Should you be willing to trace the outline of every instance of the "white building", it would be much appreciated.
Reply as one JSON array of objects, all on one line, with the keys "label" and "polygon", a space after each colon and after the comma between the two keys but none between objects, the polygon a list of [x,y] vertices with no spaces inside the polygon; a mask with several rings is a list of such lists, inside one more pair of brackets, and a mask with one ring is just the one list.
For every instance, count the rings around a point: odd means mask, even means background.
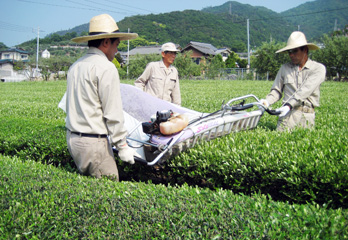
[{"label": "white building", "polygon": [[48,58],[46,59],[50,58],[50,52],[46,49],[42,52],[42,56],[41,54],[42,58],[46,58],[44,59]]}]

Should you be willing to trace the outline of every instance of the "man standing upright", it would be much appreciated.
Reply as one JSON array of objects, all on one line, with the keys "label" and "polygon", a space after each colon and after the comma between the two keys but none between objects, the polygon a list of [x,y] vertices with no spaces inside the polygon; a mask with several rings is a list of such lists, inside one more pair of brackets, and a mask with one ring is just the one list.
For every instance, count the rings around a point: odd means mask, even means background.
[{"label": "man standing upright", "polygon": [[177,52],[179,52],[174,43],[169,42],[162,45],[161,50],[162,60],[157,62],[152,62],[147,65],[146,68],[142,74],[135,82],[135,86],[152,95],[166,101],[171,102],[178,105],[181,105],[181,98],[179,81],[178,72],[176,68],[172,65],[176,57]]},{"label": "man standing upright", "polygon": [[320,48],[313,43],[307,43],[305,35],[301,32],[295,31],[290,36],[287,42],[287,46],[277,51],[276,53],[288,53],[291,61],[292,62],[283,64],[278,72],[275,80],[270,92],[266,97],[266,99],[261,99],[261,102],[267,107],[268,107],[278,101],[283,97],[283,106],[277,109],[281,113],[278,120],[277,129],[281,131],[288,129],[290,130],[296,127],[305,127],[303,128],[313,127],[315,123],[315,108],[319,106],[320,90],[321,83],[324,82],[326,74],[326,67],[322,64],[309,59],[308,54],[309,50],[316,50]]},{"label": "man standing upright", "polygon": [[75,38],[71,40],[78,43],[84,42],[88,42],[89,49],[86,55],[77,60],[70,68],[67,76],[66,109],[67,116],[66,121],[68,149],[80,173],[93,176],[99,178],[102,176],[110,176],[117,180],[119,179],[117,167],[112,149],[113,144],[118,150],[120,160],[134,164],[134,156],[139,156],[134,150],[127,145],[126,139],[127,131],[124,125],[124,121],[120,90],[120,81],[117,69],[111,61],[114,59],[119,44],[121,40],[135,39],[138,35],[135,33],[124,33],[120,32],[116,23],[110,15],[103,14],[94,17],[90,20],[89,27],[89,35]]}]

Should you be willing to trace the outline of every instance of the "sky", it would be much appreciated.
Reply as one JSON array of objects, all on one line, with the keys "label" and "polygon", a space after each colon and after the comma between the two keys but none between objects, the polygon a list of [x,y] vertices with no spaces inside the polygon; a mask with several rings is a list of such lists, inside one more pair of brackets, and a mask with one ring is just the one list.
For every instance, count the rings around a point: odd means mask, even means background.
[{"label": "sky", "polygon": [[[12,47],[29,40],[36,39],[38,35],[41,39],[49,34],[63,30],[68,30],[75,27],[89,22],[92,17],[104,13],[108,13],[114,18],[116,22],[120,21],[126,17],[140,15],[166,13],[174,11],[193,10],[201,10],[206,7],[219,6],[230,0],[129,0],[125,1],[115,0],[0,0],[0,42],[4,43],[7,47]],[[262,6],[279,13],[314,0],[233,0],[240,3],[255,6]]]}]

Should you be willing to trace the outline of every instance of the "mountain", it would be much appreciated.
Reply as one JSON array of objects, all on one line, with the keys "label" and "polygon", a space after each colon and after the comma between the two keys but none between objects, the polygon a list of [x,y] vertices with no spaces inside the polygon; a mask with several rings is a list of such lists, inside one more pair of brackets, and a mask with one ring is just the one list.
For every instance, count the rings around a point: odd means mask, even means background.
[{"label": "mountain", "polygon": [[[121,31],[128,31],[128,27],[132,32],[136,32],[142,37],[152,42],[165,43],[163,42],[172,41],[179,44],[184,47],[191,41],[206,42],[210,43],[217,47],[228,47],[235,51],[247,51],[247,20],[246,15],[251,14],[260,18],[264,16],[273,17],[278,17],[278,14],[265,8],[254,7],[236,2],[232,2],[234,9],[238,12],[243,12],[245,15],[231,14],[222,8],[227,8],[230,4],[229,2],[219,7],[222,9],[215,13],[213,9],[204,9],[200,11],[191,10],[179,11],[156,15],[152,14],[139,16],[128,17],[117,23]],[[270,37],[274,37],[282,41],[287,39],[285,37],[290,30],[274,22],[268,23],[261,21],[250,22],[250,45],[257,46]],[[88,24],[85,24],[69,30],[69,32],[76,31],[78,35],[82,32],[88,31]],[[68,31],[62,31],[57,34],[64,34]],[[280,20],[281,24],[286,24],[284,20]]]},{"label": "mountain", "polygon": [[247,21],[249,18],[249,28],[250,42],[251,46],[259,46],[263,41],[268,41],[272,38],[278,41],[285,41],[288,37],[289,32],[291,32],[291,28],[286,20],[285,20],[277,13],[271,10],[264,7],[255,7],[248,4],[242,4],[238,2],[234,1],[229,1],[222,5],[214,7],[210,7],[202,9],[202,12],[205,12],[226,18],[224,23],[228,25],[232,23],[237,24],[243,26],[242,31],[233,34],[240,34],[242,38],[246,41],[247,35]]},{"label": "mountain", "polygon": [[[129,28],[132,32],[136,32],[142,37],[151,42],[157,42],[160,44],[169,41],[177,43],[184,47],[191,41],[205,42],[210,43],[217,47],[230,47],[234,52],[247,51],[247,18],[249,21],[250,45],[252,49],[271,39],[282,42],[286,41],[291,32],[299,29],[307,35],[308,41],[318,39],[324,34],[334,31],[334,24],[337,18],[337,27],[342,28],[348,23],[348,0],[317,0],[309,2],[281,13],[277,13],[264,7],[255,7],[248,4],[244,4],[234,1],[229,1],[222,5],[214,7],[205,8],[200,11],[191,10],[179,11],[161,14],[139,15],[125,18],[117,23],[121,31],[127,32]],[[79,35],[84,32],[88,32],[88,23],[65,31],[61,31],[56,33],[63,35],[68,32],[75,32]]]},{"label": "mountain", "polygon": [[348,0],[315,0],[317,1],[309,2],[305,3],[295,8],[282,12],[281,16],[288,20],[289,23],[293,25],[295,29],[300,28],[300,31],[302,31],[307,35],[314,39],[319,39],[323,34],[332,32],[336,29],[343,29],[348,23]]}]

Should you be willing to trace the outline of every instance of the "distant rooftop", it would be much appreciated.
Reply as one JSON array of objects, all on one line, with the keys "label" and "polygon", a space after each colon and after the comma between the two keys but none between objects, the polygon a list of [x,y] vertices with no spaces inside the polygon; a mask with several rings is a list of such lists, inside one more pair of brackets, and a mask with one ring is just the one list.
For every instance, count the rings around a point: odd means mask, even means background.
[{"label": "distant rooftop", "polygon": [[211,44],[208,43],[204,43],[191,41],[190,42],[183,50],[188,49],[186,48],[192,47],[205,54],[210,55],[216,55],[217,48]]},{"label": "distant rooftop", "polygon": [[138,54],[142,55],[153,54],[160,54],[161,52],[161,47],[160,45],[157,45],[153,46],[138,46],[129,51],[129,55],[134,55]]},{"label": "distant rooftop", "polygon": [[9,49],[0,51],[0,53],[7,52],[16,52],[26,54],[30,53],[29,52],[24,50],[20,48],[11,48]]}]

